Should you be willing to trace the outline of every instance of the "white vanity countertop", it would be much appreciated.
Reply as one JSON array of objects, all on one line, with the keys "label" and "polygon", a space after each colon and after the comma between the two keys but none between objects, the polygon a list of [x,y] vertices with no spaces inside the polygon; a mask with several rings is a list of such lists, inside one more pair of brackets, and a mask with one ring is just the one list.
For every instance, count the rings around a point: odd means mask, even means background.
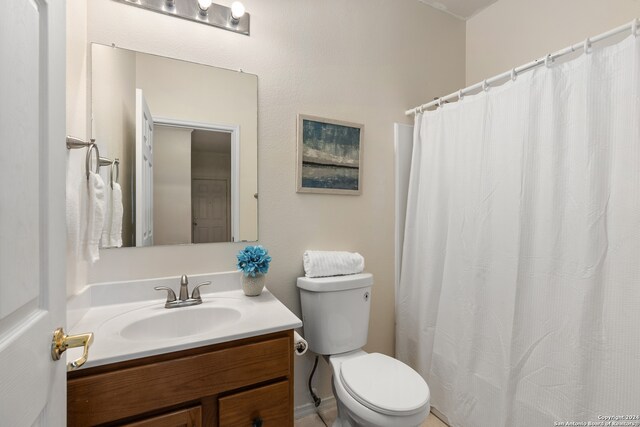
[{"label": "white vanity countertop", "polygon": [[[201,288],[203,303],[195,306],[169,309],[164,308],[166,292],[153,291],[153,286],[171,286],[178,294],[179,278],[146,279],[139,281],[91,285],[69,301],[70,334],[94,332],[94,342],[90,348],[88,361],[80,369],[241,339],[301,327],[302,321],[266,289],[258,297],[246,297],[240,287],[240,275],[234,272],[190,277],[189,292],[197,283],[212,279],[213,285]],[[68,362],[80,356],[81,349],[70,349],[66,352]],[[121,303],[118,294],[127,297],[126,302]],[[143,298],[153,294],[153,299]]]}]

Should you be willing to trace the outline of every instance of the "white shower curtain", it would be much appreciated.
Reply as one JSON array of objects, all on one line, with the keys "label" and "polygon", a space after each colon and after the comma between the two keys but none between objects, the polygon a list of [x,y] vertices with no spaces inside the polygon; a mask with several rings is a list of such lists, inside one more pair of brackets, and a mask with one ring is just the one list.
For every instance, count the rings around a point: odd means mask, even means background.
[{"label": "white shower curtain", "polygon": [[414,144],[397,315],[397,356],[418,370],[430,384],[432,406],[446,415],[453,426],[472,427],[554,426],[554,422],[599,422],[610,416],[640,415],[640,41],[630,37],[615,45],[598,49],[568,62],[539,68],[501,86],[416,116]]}]

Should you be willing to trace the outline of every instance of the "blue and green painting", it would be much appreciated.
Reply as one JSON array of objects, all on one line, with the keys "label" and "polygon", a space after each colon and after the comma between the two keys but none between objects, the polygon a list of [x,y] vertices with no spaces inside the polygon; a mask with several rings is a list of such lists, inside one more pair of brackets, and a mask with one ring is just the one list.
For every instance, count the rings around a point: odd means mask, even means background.
[{"label": "blue and green painting", "polygon": [[359,178],[360,128],[333,124],[303,119],[302,132],[302,187],[307,188],[353,190],[359,190]]}]

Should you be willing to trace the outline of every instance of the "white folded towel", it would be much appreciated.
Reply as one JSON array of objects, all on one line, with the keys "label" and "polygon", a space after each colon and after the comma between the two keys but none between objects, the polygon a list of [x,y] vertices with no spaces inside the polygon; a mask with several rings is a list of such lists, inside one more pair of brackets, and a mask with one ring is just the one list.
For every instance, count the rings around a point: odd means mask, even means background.
[{"label": "white folded towel", "polygon": [[121,186],[117,183],[112,183],[113,187],[105,186],[107,194],[105,206],[104,224],[103,226],[100,246],[105,248],[122,247],[122,224],[123,216],[122,193]]},{"label": "white folded towel", "polygon": [[99,259],[99,245],[103,227],[105,206],[105,194],[104,183],[100,175],[90,171],[88,182],[88,208],[87,227],[86,250],[86,256],[87,260],[94,262]]},{"label": "white folded towel", "polygon": [[114,181],[112,192],[112,202],[111,204],[112,208],[111,213],[112,215],[110,233],[110,242],[112,247],[122,247],[122,231],[123,213],[122,192],[120,184]]},{"label": "white folded towel", "polygon": [[342,251],[305,251],[303,258],[304,269],[306,277],[323,277],[361,273],[364,269],[364,258],[358,253],[354,253]]}]

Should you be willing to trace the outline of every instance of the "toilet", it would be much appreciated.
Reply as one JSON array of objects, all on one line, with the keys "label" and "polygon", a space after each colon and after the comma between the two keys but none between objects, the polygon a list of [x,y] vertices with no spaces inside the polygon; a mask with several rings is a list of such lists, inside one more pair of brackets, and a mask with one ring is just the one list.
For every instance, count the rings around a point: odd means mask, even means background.
[{"label": "toilet", "polygon": [[317,278],[299,277],[296,284],[300,290],[304,331],[310,350],[325,357],[330,365],[333,373],[332,386],[338,409],[338,416],[332,427],[407,427],[420,426],[430,412],[430,392],[427,384],[419,374],[407,365],[391,357],[377,353],[368,353],[362,350],[367,341],[373,279],[369,272],[351,275]]}]

